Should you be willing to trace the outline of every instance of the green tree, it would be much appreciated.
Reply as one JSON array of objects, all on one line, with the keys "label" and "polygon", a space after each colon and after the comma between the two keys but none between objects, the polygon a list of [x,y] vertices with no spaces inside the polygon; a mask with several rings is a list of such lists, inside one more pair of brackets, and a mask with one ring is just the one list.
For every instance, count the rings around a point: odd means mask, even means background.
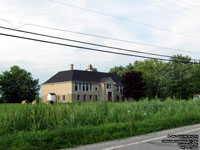
[{"label": "green tree", "polygon": [[157,96],[158,97],[163,97],[164,95],[163,90],[164,92],[164,87],[161,87],[164,85],[160,84],[163,82],[164,77],[164,73],[165,63],[156,59],[148,59],[150,60],[141,61],[137,61],[134,63],[134,67],[135,71],[141,72],[143,73],[143,77],[147,91],[146,93],[148,98],[153,98]]},{"label": "green tree", "polygon": [[96,69],[98,68],[93,67],[92,66],[92,71],[95,72],[99,71]]},{"label": "green tree", "polygon": [[190,86],[192,89],[194,96],[196,94],[200,94],[200,64],[197,64],[193,65],[191,72],[192,76],[192,80],[191,81]]},{"label": "green tree", "polygon": [[23,69],[17,66],[14,66],[10,68],[10,71],[6,71],[1,74],[0,75],[0,88],[2,99],[6,100],[6,102],[15,103],[21,102],[23,100],[27,100],[31,101],[34,100],[35,97],[38,96],[39,88],[38,81],[40,80],[36,79],[36,80],[32,78],[31,73],[30,73]]},{"label": "green tree", "polygon": [[193,70],[193,69],[195,65],[191,62],[191,58],[187,56],[178,55],[174,55],[171,59],[171,62],[167,63],[166,70],[166,79],[164,80],[167,80],[166,84],[168,91],[169,96],[181,99],[187,99],[193,96],[195,92],[194,89],[194,85],[196,81],[193,79],[192,70],[194,71],[194,76],[195,74],[195,70]]},{"label": "green tree", "polygon": [[116,67],[110,69],[109,73],[113,73],[118,75],[122,77],[124,75],[128,72],[134,71],[134,67],[130,62],[126,67],[120,66],[122,65],[118,66],[114,66]]}]

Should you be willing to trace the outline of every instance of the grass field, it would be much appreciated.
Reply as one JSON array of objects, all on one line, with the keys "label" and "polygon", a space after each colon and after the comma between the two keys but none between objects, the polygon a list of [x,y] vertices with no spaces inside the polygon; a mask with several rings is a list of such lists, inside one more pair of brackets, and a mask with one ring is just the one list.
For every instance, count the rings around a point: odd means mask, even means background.
[{"label": "grass field", "polygon": [[200,123],[200,102],[195,100],[190,100],[186,101],[182,100],[169,100],[162,101],[156,100],[149,101],[145,100],[138,102],[128,102],[110,103],[104,102],[84,103],[62,104],[57,104],[50,106],[42,104],[38,105],[5,104],[0,104],[0,149],[4,150],[7,149],[55,149],[78,146],[79,145],[116,139],[152,132],[191,124]]}]

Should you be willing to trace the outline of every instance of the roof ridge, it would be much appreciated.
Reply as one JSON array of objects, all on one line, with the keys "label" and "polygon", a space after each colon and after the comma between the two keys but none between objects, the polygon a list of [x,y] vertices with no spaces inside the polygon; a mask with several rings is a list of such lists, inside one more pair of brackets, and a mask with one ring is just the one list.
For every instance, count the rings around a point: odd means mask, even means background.
[{"label": "roof ridge", "polygon": [[78,71],[85,72],[98,73],[106,74],[110,74],[117,75],[114,73],[104,72],[96,71],[98,72],[84,70],[78,70],[74,69],[72,70],[68,70],[60,71],[57,73],[62,72],[68,72],[73,71],[71,72]]},{"label": "roof ridge", "polygon": [[55,75],[45,82],[46,83],[54,83],[58,82],[75,81],[82,81],[86,82],[87,81],[94,82],[98,82],[103,78],[110,78],[116,82],[118,82],[119,83],[121,79],[120,79],[121,77],[116,74],[101,72],[95,72],[80,70],[67,70],[65,71],[61,71],[56,73]]}]

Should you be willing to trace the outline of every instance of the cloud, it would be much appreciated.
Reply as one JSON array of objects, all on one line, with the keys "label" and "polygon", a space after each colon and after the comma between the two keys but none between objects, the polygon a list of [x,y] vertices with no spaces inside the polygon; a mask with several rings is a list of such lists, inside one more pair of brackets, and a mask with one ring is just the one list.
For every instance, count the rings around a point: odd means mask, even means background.
[{"label": "cloud", "polygon": [[[9,1],[5,0],[0,1],[0,18],[16,21],[17,22],[12,22],[15,27],[19,27],[24,24],[18,23],[18,21],[65,29],[75,31],[111,37],[121,39],[146,43],[198,52],[199,46],[198,38],[194,38],[178,35],[173,32],[181,32],[199,36],[199,25],[197,9],[177,1],[168,1],[175,4],[173,6],[163,1],[153,0],[149,3],[155,3],[159,6],[180,12],[180,15],[166,11],[157,7],[143,3],[138,0],[132,1],[133,0],[125,1],[113,0],[103,1],[81,0],[75,1],[69,0],[67,3],[77,6],[86,8],[135,21],[142,22],[154,26],[168,29],[172,31],[171,33],[153,29],[128,21],[124,21],[78,9],[51,2],[48,0],[41,1],[41,0],[30,1],[24,0],[19,1],[15,0]],[[119,65],[125,65],[136,60],[141,60],[141,58],[129,57],[111,54],[87,51],[85,50],[36,42],[0,36],[1,45],[0,52],[0,71],[8,70],[11,65],[18,65],[28,70],[33,74],[35,78],[40,78],[40,82],[42,83],[54,74],[59,71],[65,70],[69,69],[69,64],[75,64],[75,69],[86,69],[88,64],[91,64],[100,71],[109,71],[109,68]],[[27,25],[21,28],[21,29],[68,38],[107,45],[143,51],[169,55],[176,54],[178,51],[173,51],[151,47],[105,39],[96,38],[67,32],[56,31]],[[95,47],[76,43],[46,38],[42,39],[95,48]],[[20,35],[24,35],[14,32],[10,32],[0,29],[1,32]],[[8,23],[0,21],[0,25],[9,27]],[[198,59],[198,55],[181,52],[187,54]],[[198,4],[191,0],[190,5],[195,5]],[[41,38],[37,36],[25,35],[27,36],[35,38]],[[61,2],[67,2],[63,0],[58,0]],[[110,50],[111,49],[101,48],[100,49]]]}]

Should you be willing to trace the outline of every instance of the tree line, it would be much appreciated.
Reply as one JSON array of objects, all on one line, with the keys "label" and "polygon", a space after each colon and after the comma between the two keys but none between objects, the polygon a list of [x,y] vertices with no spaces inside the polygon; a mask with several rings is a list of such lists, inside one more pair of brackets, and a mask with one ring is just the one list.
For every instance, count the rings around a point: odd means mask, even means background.
[{"label": "tree line", "polygon": [[[155,59],[149,59],[142,61],[135,61],[134,64],[129,63],[126,67],[118,66],[110,69],[109,73],[114,73],[122,77],[122,83],[124,84],[124,88],[123,92],[124,96],[128,98],[132,98],[138,100],[143,97],[146,97],[150,99],[157,98],[155,97],[164,99],[168,97],[178,99],[187,99],[191,98],[195,95],[200,93],[200,63],[194,63],[192,59],[189,56],[175,55],[171,57],[169,62],[166,62]],[[0,75],[0,102],[8,102],[15,103],[20,102],[23,100],[27,100],[31,101],[38,97],[40,88],[38,84],[39,80],[37,79],[33,79],[31,74],[25,70],[17,66],[12,66],[9,71],[2,72]],[[93,71],[97,71],[96,67]]]},{"label": "tree line", "polygon": [[[168,97],[178,99],[187,99],[191,98],[195,95],[200,93],[200,64],[196,62],[196,64],[189,56],[175,55],[171,57],[169,62],[166,62],[155,59],[150,59],[142,61],[135,61],[133,65],[131,63],[124,67],[122,66],[117,66],[110,69],[109,73],[114,73],[122,77],[122,81],[125,87],[124,90],[124,95],[127,97],[131,97],[137,100],[142,97],[147,97],[150,99],[156,98],[155,97],[164,99]],[[133,86],[133,83],[137,81],[141,84],[137,83],[140,86]],[[130,73],[132,73],[132,77],[130,77]],[[135,75],[139,73],[141,75]],[[130,81],[135,79],[136,81]],[[130,82],[126,82],[126,80],[129,81]]]}]

